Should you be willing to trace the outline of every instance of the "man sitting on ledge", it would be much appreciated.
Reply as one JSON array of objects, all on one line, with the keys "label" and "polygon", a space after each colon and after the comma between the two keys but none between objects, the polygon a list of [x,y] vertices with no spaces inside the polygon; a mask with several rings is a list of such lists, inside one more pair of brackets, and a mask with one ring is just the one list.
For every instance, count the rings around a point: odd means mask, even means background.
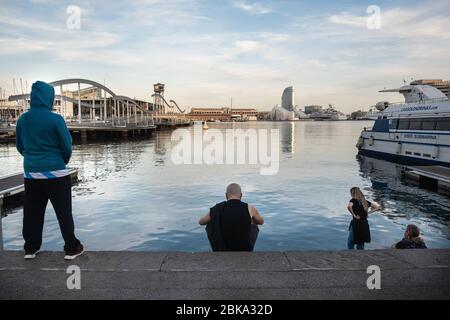
[{"label": "man sitting on ledge", "polygon": [[407,227],[404,234],[404,238],[399,242],[393,245],[392,248],[395,249],[425,249],[427,248],[424,241],[423,240],[420,236],[420,229],[415,225],[411,224],[407,226]]},{"label": "man sitting on ledge", "polygon": [[207,234],[213,251],[253,251],[259,230],[257,225],[264,225],[264,220],[256,208],[248,204],[241,201],[242,197],[241,187],[237,183],[233,183],[228,186],[225,194],[227,200],[212,207],[206,215],[199,220],[199,225],[206,225]]}]

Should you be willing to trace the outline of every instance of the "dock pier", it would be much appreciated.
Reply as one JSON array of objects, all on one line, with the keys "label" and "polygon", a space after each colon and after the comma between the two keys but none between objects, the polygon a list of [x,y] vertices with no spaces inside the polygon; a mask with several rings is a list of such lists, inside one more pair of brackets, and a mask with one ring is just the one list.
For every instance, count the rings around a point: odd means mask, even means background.
[{"label": "dock pier", "polygon": [[123,126],[111,126],[99,123],[90,124],[86,124],[68,123],[68,128],[71,134],[75,138],[80,138],[84,143],[90,138],[94,139],[101,136],[110,138],[115,137],[119,137],[125,139],[131,136],[133,137],[151,135],[156,128],[156,126],[152,124],[144,125],[127,124]]},{"label": "dock pier", "polygon": [[[83,142],[86,142],[90,139],[95,139],[99,137],[117,138],[126,140],[130,137],[138,137],[151,136],[155,130],[175,129],[179,127],[184,127],[189,126],[192,124],[190,120],[185,118],[169,117],[160,116],[154,122],[146,124],[140,124],[128,123],[121,125],[112,125],[107,123],[95,122],[84,122],[80,123],[74,122],[67,122],[67,126],[71,134],[74,139],[79,139]],[[9,127],[7,128],[0,128],[0,142],[10,143],[11,142],[15,142],[15,127]]]},{"label": "dock pier", "polygon": [[[24,178],[23,173],[17,173],[11,174],[6,176],[0,177],[0,214],[4,212],[4,207],[8,199],[21,194],[24,192]],[[76,181],[78,172],[78,169],[74,168],[69,168],[70,176],[72,177],[72,181]]]},{"label": "dock pier", "polygon": [[445,167],[441,166],[407,166],[402,168],[402,178],[408,181],[416,184],[420,187],[426,188],[437,192],[446,195],[450,195],[450,168]]}]

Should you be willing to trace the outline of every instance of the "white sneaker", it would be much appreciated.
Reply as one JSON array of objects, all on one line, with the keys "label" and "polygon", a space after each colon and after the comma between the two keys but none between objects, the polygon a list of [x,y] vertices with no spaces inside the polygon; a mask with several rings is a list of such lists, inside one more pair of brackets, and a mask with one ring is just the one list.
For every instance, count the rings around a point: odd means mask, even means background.
[{"label": "white sneaker", "polygon": [[33,253],[27,252],[25,252],[24,259],[28,260],[35,259],[38,252],[39,254],[40,250],[39,248],[38,250]]},{"label": "white sneaker", "polygon": [[80,244],[78,248],[74,251],[72,252],[66,252],[66,254],[64,258],[66,260],[73,260],[84,253],[84,249],[83,245]]}]

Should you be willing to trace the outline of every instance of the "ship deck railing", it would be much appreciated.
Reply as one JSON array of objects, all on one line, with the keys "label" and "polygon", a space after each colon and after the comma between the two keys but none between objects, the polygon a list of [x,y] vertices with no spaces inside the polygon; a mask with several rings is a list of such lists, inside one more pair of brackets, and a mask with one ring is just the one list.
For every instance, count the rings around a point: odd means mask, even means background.
[{"label": "ship deck railing", "polygon": [[431,99],[428,99],[415,102],[408,103],[404,102],[398,102],[388,103],[388,107],[394,106],[398,106],[410,104],[421,104],[436,103],[450,101],[450,99],[448,98],[435,98]]}]

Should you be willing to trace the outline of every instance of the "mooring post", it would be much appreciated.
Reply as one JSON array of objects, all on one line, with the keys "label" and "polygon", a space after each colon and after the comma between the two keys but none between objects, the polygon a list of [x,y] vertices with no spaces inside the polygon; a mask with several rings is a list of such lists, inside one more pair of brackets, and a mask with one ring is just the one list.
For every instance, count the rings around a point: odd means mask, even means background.
[{"label": "mooring post", "polygon": [[2,227],[3,209],[3,198],[0,198],[0,251],[3,251],[3,232]]},{"label": "mooring post", "polygon": [[81,125],[82,120],[82,116],[81,103],[81,95],[80,91],[81,91],[80,87],[80,83],[78,81],[78,121]]},{"label": "mooring post", "polygon": [[80,131],[81,133],[81,137],[82,143],[88,142],[87,141],[87,130],[82,130]]},{"label": "mooring post", "polygon": [[60,86],[60,111],[63,118],[66,119],[65,103],[63,103],[63,88],[61,84]]},{"label": "mooring post", "polygon": [[106,94],[106,90],[103,90],[104,96],[104,119],[103,119],[105,122],[106,124],[107,116],[107,107]]},{"label": "mooring post", "polygon": [[91,121],[95,123],[96,119],[95,121],[96,114],[95,105],[95,90],[93,93],[92,108],[90,113],[91,117]]}]

